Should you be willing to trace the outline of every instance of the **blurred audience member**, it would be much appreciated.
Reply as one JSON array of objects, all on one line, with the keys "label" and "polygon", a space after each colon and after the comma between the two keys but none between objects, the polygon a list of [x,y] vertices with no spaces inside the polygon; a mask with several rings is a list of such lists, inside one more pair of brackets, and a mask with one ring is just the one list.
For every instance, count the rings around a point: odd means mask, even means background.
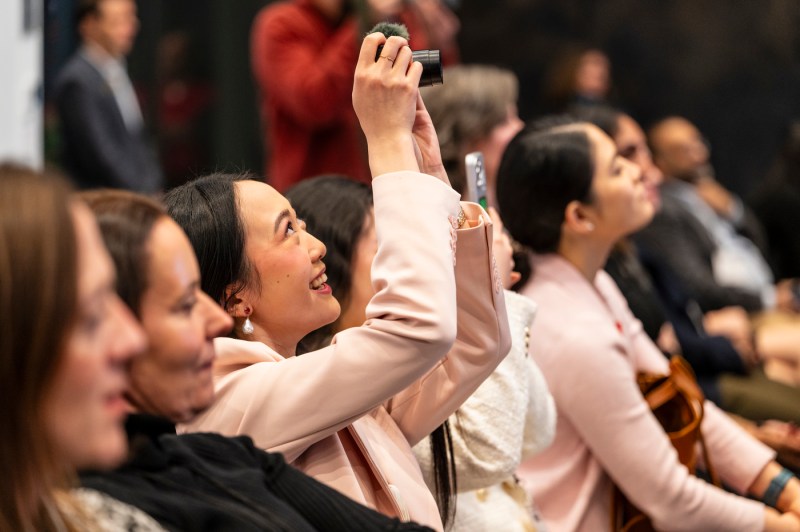
[{"label": "blurred audience member", "polygon": [[704,311],[714,310],[727,306],[741,306],[750,311],[769,309],[787,301],[791,304],[791,295],[786,284],[775,286],[773,275],[759,248],[763,243],[761,225],[739,199],[715,180],[709,158],[709,149],[698,129],[683,117],[670,117],[655,124],[648,133],[654,162],[666,176],[661,187],[662,207],[651,224],[637,235],[636,239],[642,249],[652,253],[671,268]]},{"label": "blurred audience member", "polygon": [[521,293],[537,302],[540,307],[532,328],[530,353],[542,369],[559,411],[555,440],[549,448],[524,463],[518,473],[539,504],[547,524],[555,530],[587,531],[604,530],[610,525],[611,487],[616,484],[629,501],[649,517],[655,529],[689,530],[800,530],[800,483],[771,460],[775,453],[743,432],[709,401],[704,404],[703,434],[716,470],[734,490],[767,500],[784,514],[759,502],[728,493],[690,474],[642,395],[636,380],[636,373],[669,374],[667,360],[644,333],[612,279],[601,269],[616,242],[649,223],[655,211],[638,167],[620,156],[612,140],[594,125],[579,123],[539,129],[535,126],[520,133],[507,147],[498,175],[498,201],[510,234],[533,251],[534,274]]},{"label": "blurred audience member", "polygon": [[123,397],[128,382],[124,369],[134,355],[144,348],[144,337],[135,320],[114,292],[115,272],[90,214],[84,205],[69,201],[69,188],[59,180],[44,177],[25,168],[0,163],[0,399],[0,469],[5,479],[0,495],[0,529],[9,531],[60,530],[120,530],[120,523],[106,520],[108,510],[144,531],[161,529],[143,513],[90,491],[70,491],[77,468],[86,467],[106,468],[116,466],[124,459],[127,449],[122,423],[126,412]]},{"label": "blurred audience member", "polygon": [[55,86],[55,100],[61,124],[63,140],[63,166],[80,188],[123,188],[152,194],[162,189],[162,176],[155,153],[148,144],[141,109],[126,69],[125,57],[131,50],[139,25],[135,0],[77,0],[76,17],[81,46],[59,74]]},{"label": "blurred audience member", "polygon": [[570,46],[564,51],[558,55],[549,67],[544,84],[544,99],[553,112],[561,112],[573,105],[592,105],[606,103],[612,87],[611,70],[611,64],[609,58],[602,50],[590,47]]},{"label": "blurred audience member", "polygon": [[[414,447],[428,486],[436,496],[447,530],[516,530],[531,530],[535,518],[527,496],[513,476],[522,458],[529,456],[550,444],[555,430],[555,408],[541,373],[527,356],[528,331],[535,312],[535,304],[525,297],[506,291],[505,296],[512,336],[512,350],[496,369],[448,420],[449,428],[443,430],[444,425]],[[362,325],[366,318],[366,305],[375,292],[370,273],[377,246],[371,195],[368,187],[339,176],[323,176],[304,181],[286,193],[298,215],[306,221],[308,230],[319,237],[326,245],[326,273],[334,295],[343,308],[339,320],[308,335],[303,341],[310,348],[319,348],[329,344],[334,334],[350,327]],[[499,217],[495,216],[493,230],[494,243],[493,251],[503,283],[509,285],[513,267],[510,244]],[[449,468],[447,447],[454,462],[455,475],[442,475]],[[446,498],[454,487],[458,490],[457,504]],[[448,476],[458,481],[448,486]],[[540,531],[542,523],[535,523],[535,528]]]},{"label": "blurred audience member", "polygon": [[[662,207],[651,224],[636,235],[635,239],[642,252],[665,264],[679,279],[684,288],[706,313],[703,322],[709,331],[721,332],[732,338],[744,333],[747,342],[755,342],[756,351],[765,361],[765,369],[768,377],[798,386],[800,381],[800,321],[797,316],[798,302],[793,293],[794,280],[785,279],[775,284],[772,272],[757,244],[762,244],[762,230],[757,220],[738,198],[726,190],[714,179],[709,160],[709,150],[698,130],[687,119],[672,117],[661,121],[652,128],[649,139],[654,153],[654,161],[666,175],[662,188]],[[748,311],[762,311],[748,328],[746,314],[708,312],[730,306],[741,307]]]},{"label": "blurred audience member", "polygon": [[795,121],[788,127],[788,134],[781,151],[769,174],[757,188],[751,199],[750,204],[764,227],[768,243],[770,263],[779,279],[800,277],[800,121]]},{"label": "blurred audience member", "polygon": [[[253,72],[259,92],[260,110],[265,141],[266,178],[280,193],[304,178],[331,173],[347,175],[365,183],[370,181],[366,146],[352,107],[353,74],[356,63],[360,38],[375,22],[394,19],[407,24],[414,50],[427,48],[432,44],[453,51],[458,22],[441,0],[402,2],[398,0],[285,0],[264,7],[254,21],[251,37],[251,59]],[[443,61],[453,60],[444,54]]]},{"label": "blurred audience member", "polygon": [[116,289],[140,320],[149,341],[148,350],[129,365],[131,385],[125,396],[131,413],[125,423],[132,452],[124,466],[110,473],[84,472],[82,482],[143,510],[171,530],[422,530],[419,525],[399,523],[354,502],[287,465],[281,455],[261,452],[248,437],[229,438],[209,433],[175,436],[175,423],[189,421],[214,401],[212,370],[215,353],[212,340],[232,328],[232,319],[200,289],[199,266],[187,237],[159,203],[138,195],[121,191],[97,191],[84,196],[97,217],[105,242],[121,275]]},{"label": "blurred audience member", "polygon": [[482,151],[487,177],[487,198],[489,206],[496,207],[495,186],[497,171],[504,149],[513,136],[524,126],[517,113],[518,85],[517,78],[511,71],[493,66],[475,65],[459,65],[445,69],[444,76],[446,83],[441,86],[423,88],[421,92],[439,137],[443,161],[452,185],[456,190],[463,192],[466,188],[464,158],[469,152]]},{"label": "blurred audience member", "polygon": [[[442,158],[453,188],[463,194],[467,190],[465,156],[469,153],[477,151],[483,153],[487,184],[487,201],[489,206],[496,209],[496,177],[501,158],[507,144],[524,125],[517,113],[518,81],[515,75],[509,70],[487,65],[464,65],[446,68],[444,74],[446,81],[445,85],[421,89],[421,93],[438,135],[442,152]],[[514,244],[515,251],[513,257],[515,268],[508,289],[516,289],[517,283],[525,283],[530,271],[527,255]]]}]

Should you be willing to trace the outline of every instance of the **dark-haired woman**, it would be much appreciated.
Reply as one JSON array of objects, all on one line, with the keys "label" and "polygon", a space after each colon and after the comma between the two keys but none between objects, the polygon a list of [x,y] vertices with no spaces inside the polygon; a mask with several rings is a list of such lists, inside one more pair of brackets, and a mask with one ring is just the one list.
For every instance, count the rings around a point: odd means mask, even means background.
[{"label": "dark-haired woman", "polygon": [[735,490],[762,498],[780,511],[717,488],[693,476],[680,463],[673,447],[643,398],[636,381],[636,372],[668,373],[667,361],[635,320],[615,284],[602,269],[615,242],[650,222],[654,212],[638,167],[620,156],[612,140],[594,125],[580,123],[540,129],[526,129],[511,142],[501,164],[498,181],[498,199],[504,221],[516,240],[534,250],[532,278],[521,292],[538,302],[540,310],[531,330],[531,353],[541,368],[556,402],[559,418],[554,445],[523,464],[519,471],[553,530],[604,530],[609,526],[612,481],[632,503],[648,515],[657,530],[800,530],[800,483],[772,460],[774,453],[744,433],[706,400],[703,433],[714,465],[724,482]]},{"label": "dark-haired woman", "polygon": [[[204,290],[235,318],[233,337],[216,341],[219,358],[215,368],[218,398],[210,409],[182,427],[188,431],[206,430],[250,435],[260,448],[283,452],[289,462],[361,503],[388,514],[442,529],[437,505],[425,484],[411,448],[443,422],[509,352],[508,327],[500,282],[493,273],[490,246],[491,223],[477,205],[461,204],[443,174],[435,133],[418,94],[421,65],[413,61],[405,39],[374,34],[365,38],[356,72],[353,103],[367,139],[372,172],[378,252],[372,272],[376,294],[368,305],[365,325],[340,332],[329,347],[295,357],[297,345],[306,334],[338,318],[340,307],[326,282],[323,244],[307,233],[286,199],[264,183],[221,176],[202,178],[172,191],[166,199],[170,213],[187,232],[199,258]],[[384,45],[376,63],[376,50]]]}]

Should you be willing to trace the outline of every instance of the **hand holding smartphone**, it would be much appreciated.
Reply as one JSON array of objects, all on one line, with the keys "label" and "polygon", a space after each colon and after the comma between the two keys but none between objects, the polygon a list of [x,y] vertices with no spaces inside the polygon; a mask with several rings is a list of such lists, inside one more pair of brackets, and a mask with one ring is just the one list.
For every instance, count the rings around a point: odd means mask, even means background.
[{"label": "hand holding smartphone", "polygon": [[466,180],[466,188],[464,200],[480,204],[484,209],[488,209],[488,203],[486,195],[487,180],[482,152],[471,152],[465,156]]}]

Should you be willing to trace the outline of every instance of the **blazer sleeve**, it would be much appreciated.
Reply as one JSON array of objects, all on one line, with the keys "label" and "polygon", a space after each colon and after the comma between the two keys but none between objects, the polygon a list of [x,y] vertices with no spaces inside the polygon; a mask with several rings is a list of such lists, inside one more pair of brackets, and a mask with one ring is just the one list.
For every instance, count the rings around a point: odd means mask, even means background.
[{"label": "blazer sleeve", "polygon": [[[540,398],[550,398],[547,388],[532,389],[532,365],[527,357],[526,344],[526,330],[532,318],[535,307],[526,297],[506,291],[512,343],[509,354],[453,415],[449,417],[459,492],[467,492],[496,484],[510,477],[519,465],[522,453],[524,436],[527,432],[532,421],[530,413],[536,409],[535,401]],[[429,486],[433,486],[433,464],[428,437],[413,448]],[[524,306],[515,308],[511,302],[522,298]]]},{"label": "blazer sleeve", "polygon": [[384,405],[412,447],[428,435],[454,412],[494,370],[512,348],[503,291],[491,251],[492,241],[492,225],[488,215],[477,204],[463,203],[463,207],[468,220],[480,221],[472,227],[457,231],[455,267],[457,310],[457,333],[453,347],[439,363],[420,379],[393,397]]},{"label": "blazer sleeve", "polygon": [[[458,214],[458,194],[439,180],[427,175],[409,172],[398,172],[377,177],[373,182],[375,218],[378,249],[372,268],[372,279],[376,293],[366,308],[366,324],[339,332],[331,345],[320,350],[278,361],[243,365],[217,381],[218,399],[213,407],[187,426],[192,430],[213,430],[228,434],[249,434],[260,448],[283,453],[291,463],[311,445],[347,426],[416,381],[442,359],[453,344],[456,333],[456,295],[449,218]],[[252,350],[265,347],[255,342],[229,341],[226,346]]]}]

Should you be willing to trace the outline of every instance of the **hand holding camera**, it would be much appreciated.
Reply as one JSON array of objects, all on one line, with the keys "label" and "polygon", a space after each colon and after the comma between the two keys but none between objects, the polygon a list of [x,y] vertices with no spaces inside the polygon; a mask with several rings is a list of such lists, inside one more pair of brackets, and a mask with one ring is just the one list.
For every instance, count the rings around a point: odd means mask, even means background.
[{"label": "hand holding camera", "polygon": [[397,36],[386,37],[383,33],[371,33],[364,39],[356,69],[353,94],[353,105],[368,142],[370,167],[373,176],[393,171],[405,170],[420,171],[436,176],[449,184],[442,162],[436,133],[418,90],[423,68],[419,62],[413,60],[412,53],[405,38]]},{"label": "hand holding camera", "polygon": [[[411,132],[415,121],[418,86],[423,67],[412,60],[412,55],[406,39],[394,36],[387,39],[382,33],[371,33],[363,41],[355,73],[353,93],[353,106],[367,140],[370,166],[373,176],[394,171],[407,170],[420,171],[415,152],[415,143]],[[383,45],[377,61],[375,59],[379,44]]]}]

